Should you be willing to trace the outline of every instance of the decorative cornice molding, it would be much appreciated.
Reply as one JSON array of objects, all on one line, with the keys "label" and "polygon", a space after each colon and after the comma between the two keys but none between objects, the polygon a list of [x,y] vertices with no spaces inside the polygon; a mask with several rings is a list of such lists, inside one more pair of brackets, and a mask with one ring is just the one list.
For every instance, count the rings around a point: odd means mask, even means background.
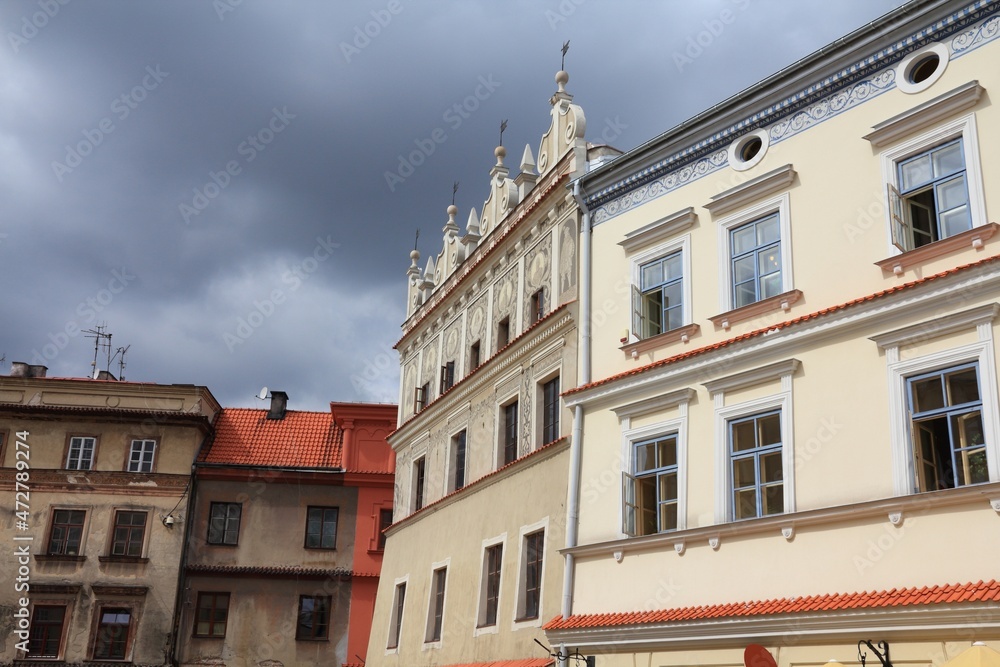
[{"label": "decorative cornice molding", "polygon": [[793,358],[757,368],[727,376],[703,383],[704,387],[709,391],[710,395],[741,389],[768,381],[775,380],[787,375],[793,375],[801,366],[801,361]]},{"label": "decorative cornice molding", "polygon": [[873,148],[880,148],[905,137],[910,136],[923,129],[937,124],[959,112],[975,106],[986,91],[976,79],[959,87],[873,126],[873,131],[863,137],[870,142]]},{"label": "decorative cornice molding", "polygon": [[778,192],[786,190],[794,181],[797,173],[790,163],[780,167],[716,195],[712,197],[710,202],[703,206],[715,216],[722,215],[746,206],[757,200]]},{"label": "decorative cornice molding", "polygon": [[623,247],[626,253],[631,253],[669,238],[693,226],[698,219],[693,207],[688,207],[626,234],[624,240],[617,243]]},{"label": "decorative cornice molding", "polygon": [[971,329],[982,323],[992,323],[1000,312],[1000,303],[993,303],[937,318],[931,321],[905,327],[870,337],[869,339],[876,343],[881,350],[891,347],[896,347],[922,341],[941,336],[964,329]]},{"label": "decorative cornice molding", "polygon": [[620,420],[627,417],[635,417],[655,411],[675,407],[681,404],[690,402],[696,394],[695,389],[685,388],[676,391],[612,408]]}]

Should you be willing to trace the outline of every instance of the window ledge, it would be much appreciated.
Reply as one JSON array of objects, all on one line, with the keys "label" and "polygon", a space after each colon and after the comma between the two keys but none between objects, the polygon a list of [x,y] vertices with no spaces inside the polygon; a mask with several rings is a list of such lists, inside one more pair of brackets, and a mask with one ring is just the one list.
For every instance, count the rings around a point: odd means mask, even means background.
[{"label": "window ledge", "polygon": [[792,290],[787,292],[708,318],[716,327],[728,329],[733,325],[760,315],[777,310],[787,310],[802,298],[803,294],[801,290]]},{"label": "window ledge", "polygon": [[38,562],[77,562],[77,563],[86,561],[86,556],[82,555],[67,555],[45,554],[34,554],[34,559]]},{"label": "window ledge", "polygon": [[971,247],[978,250],[993,236],[1000,230],[1000,223],[988,223],[955,235],[874,263],[885,272],[900,275],[907,269],[943,256],[967,247]]},{"label": "window ledge", "polygon": [[636,342],[623,345],[620,349],[625,353],[626,357],[634,358],[638,355],[668,344],[679,341],[687,343],[691,336],[697,334],[700,330],[699,324],[689,324]]},{"label": "window ledge", "polygon": [[99,562],[106,563],[133,563],[144,564],[149,562],[149,559],[144,557],[126,556],[119,556],[110,555],[106,556],[99,556],[98,558]]}]

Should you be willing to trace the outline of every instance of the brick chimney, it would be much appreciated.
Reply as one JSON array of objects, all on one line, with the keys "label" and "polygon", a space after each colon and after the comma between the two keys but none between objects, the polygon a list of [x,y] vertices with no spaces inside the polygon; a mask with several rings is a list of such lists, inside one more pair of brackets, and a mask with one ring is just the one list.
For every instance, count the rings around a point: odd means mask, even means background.
[{"label": "brick chimney", "polygon": [[271,391],[271,401],[269,410],[266,416],[266,419],[281,420],[285,417],[288,399],[288,393],[281,391]]}]

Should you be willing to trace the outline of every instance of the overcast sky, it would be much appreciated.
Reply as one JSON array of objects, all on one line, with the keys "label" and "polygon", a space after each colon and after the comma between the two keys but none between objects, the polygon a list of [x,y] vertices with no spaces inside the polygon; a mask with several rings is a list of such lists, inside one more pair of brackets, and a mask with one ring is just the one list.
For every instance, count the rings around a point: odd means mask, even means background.
[{"label": "overcast sky", "polygon": [[128,346],[126,380],[207,385],[224,406],[252,406],[261,385],[289,392],[291,409],[326,409],[329,401],[397,401],[397,341],[404,313],[406,270],[417,227],[422,261],[439,250],[453,181],[458,181],[459,224],[485,199],[500,120],[510,121],[504,139],[513,173],[526,142],[536,148],[545,129],[562,43],[570,39],[568,89],[587,114],[587,139],[628,150],[892,9],[900,0],[497,1],[193,0],[2,0],[0,15],[0,250],[1,373],[8,374],[11,361],[46,364],[52,376],[85,377],[90,371],[95,342],[79,331],[106,324],[113,348]]}]

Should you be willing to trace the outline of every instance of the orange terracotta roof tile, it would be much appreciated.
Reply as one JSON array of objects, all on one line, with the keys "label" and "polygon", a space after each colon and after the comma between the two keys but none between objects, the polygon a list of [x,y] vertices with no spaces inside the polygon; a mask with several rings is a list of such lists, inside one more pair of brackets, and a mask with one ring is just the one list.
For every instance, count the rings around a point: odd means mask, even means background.
[{"label": "orange terracotta roof tile", "polygon": [[971,263],[949,269],[936,274],[891,287],[847,302],[832,306],[782,322],[770,325],[721,341],[672,356],[567,390],[561,395],[568,396],[592,388],[608,384],[627,377],[637,375],[690,358],[733,345],[740,342],[755,338],[867,302],[883,298],[892,294],[911,289],[929,282],[992,263],[1000,259],[1000,255],[995,255]]},{"label": "orange terracotta roof tile", "polygon": [[568,618],[558,616],[544,625],[544,630],[560,630],[582,628],[596,628],[703,620],[715,618],[776,615],[821,611],[832,611],[859,608],[877,608],[985,601],[1000,602],[1000,582],[991,580],[986,582],[941,585],[856,593],[838,593],[737,603],[729,603],[649,611],[574,615]]},{"label": "orange terracotta roof tile", "polygon": [[267,409],[224,408],[216,419],[214,440],[199,457],[199,463],[295,468],[327,469],[338,468],[342,466],[342,431],[335,423],[330,412],[288,411],[282,420],[266,420]]},{"label": "orange terracotta roof tile", "polygon": [[549,657],[543,658],[532,658],[524,659],[502,660],[486,662],[451,664],[443,667],[549,667],[554,664],[553,658]]}]

